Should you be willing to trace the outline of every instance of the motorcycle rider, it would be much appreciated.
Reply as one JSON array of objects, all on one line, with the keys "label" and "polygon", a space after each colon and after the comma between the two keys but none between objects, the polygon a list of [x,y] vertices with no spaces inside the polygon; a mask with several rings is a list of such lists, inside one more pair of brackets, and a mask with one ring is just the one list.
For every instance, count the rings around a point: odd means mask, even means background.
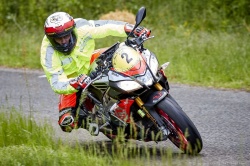
[{"label": "motorcycle rider", "polygon": [[[91,80],[89,76],[90,72],[94,67],[93,59],[90,59],[95,48],[95,43],[94,39],[103,38],[110,36],[125,37],[132,31],[133,25],[126,22],[109,20],[88,20],[81,18],[77,18],[75,19],[66,12],[56,12],[50,15],[49,15],[45,22],[44,27],[45,36],[42,41],[41,48],[41,54],[40,61],[52,89],[55,93],[60,94],[59,107],[59,118],[58,123],[63,131],[70,132],[75,128],[83,127],[82,121],[87,117],[88,113],[94,107],[89,98],[82,99],[84,100],[84,105],[77,114],[77,110],[80,100],[82,89],[86,87],[87,83]],[[139,26],[133,33],[135,36],[139,36],[143,33],[150,34],[150,30]]]}]

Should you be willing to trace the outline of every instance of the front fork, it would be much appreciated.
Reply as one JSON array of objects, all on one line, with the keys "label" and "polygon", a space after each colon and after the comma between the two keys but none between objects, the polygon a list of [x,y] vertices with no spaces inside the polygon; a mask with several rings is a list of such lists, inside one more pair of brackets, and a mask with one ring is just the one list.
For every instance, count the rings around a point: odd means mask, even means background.
[{"label": "front fork", "polygon": [[167,93],[159,83],[157,83],[153,86],[159,91],[157,91],[153,93],[149,97],[149,101],[148,101],[145,103],[142,101],[140,97],[137,97],[135,100],[138,106],[144,111],[146,115],[153,123],[158,129],[160,131],[161,131],[164,137],[163,136],[163,141],[164,139],[165,141],[170,133],[170,131],[166,128],[165,124],[161,118],[155,110],[154,106],[158,103],[163,99],[166,97]]}]

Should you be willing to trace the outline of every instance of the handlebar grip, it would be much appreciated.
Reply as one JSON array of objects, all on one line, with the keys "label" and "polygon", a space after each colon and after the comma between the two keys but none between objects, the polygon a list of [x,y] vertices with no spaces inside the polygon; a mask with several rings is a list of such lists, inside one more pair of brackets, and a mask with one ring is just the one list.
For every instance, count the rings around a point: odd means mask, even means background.
[{"label": "handlebar grip", "polygon": [[89,76],[91,79],[95,79],[97,76],[97,72],[96,71],[92,71],[89,75]]}]

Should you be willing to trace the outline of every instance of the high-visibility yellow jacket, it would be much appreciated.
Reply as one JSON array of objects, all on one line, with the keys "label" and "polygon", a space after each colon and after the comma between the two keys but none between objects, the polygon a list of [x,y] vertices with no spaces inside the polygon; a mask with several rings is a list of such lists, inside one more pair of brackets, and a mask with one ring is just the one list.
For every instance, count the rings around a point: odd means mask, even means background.
[{"label": "high-visibility yellow jacket", "polygon": [[127,37],[126,33],[124,29],[126,22],[106,20],[99,20],[95,21],[78,18],[79,19],[75,19],[76,25],[74,32],[76,36],[76,45],[73,50],[68,56],[54,49],[46,36],[44,36],[41,47],[41,56],[40,58],[41,64],[45,72],[47,78],[54,92],[61,94],[70,94],[78,91],[72,87],[69,83],[70,80],[82,74],[89,74],[91,67],[90,62],[91,56],[95,48],[95,43],[94,39],[103,38],[107,36]]}]

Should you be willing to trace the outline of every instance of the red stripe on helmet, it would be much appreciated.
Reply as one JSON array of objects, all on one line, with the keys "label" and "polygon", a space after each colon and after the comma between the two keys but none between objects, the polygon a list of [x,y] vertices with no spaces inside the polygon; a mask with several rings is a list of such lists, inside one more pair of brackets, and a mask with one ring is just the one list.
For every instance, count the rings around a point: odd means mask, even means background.
[{"label": "red stripe on helmet", "polygon": [[45,27],[45,30],[46,34],[50,35],[51,33],[51,35],[54,34],[59,34],[63,32],[66,32],[72,29],[73,28],[74,28],[75,23],[73,19],[71,21],[67,22],[62,26],[62,25],[55,27]]}]

